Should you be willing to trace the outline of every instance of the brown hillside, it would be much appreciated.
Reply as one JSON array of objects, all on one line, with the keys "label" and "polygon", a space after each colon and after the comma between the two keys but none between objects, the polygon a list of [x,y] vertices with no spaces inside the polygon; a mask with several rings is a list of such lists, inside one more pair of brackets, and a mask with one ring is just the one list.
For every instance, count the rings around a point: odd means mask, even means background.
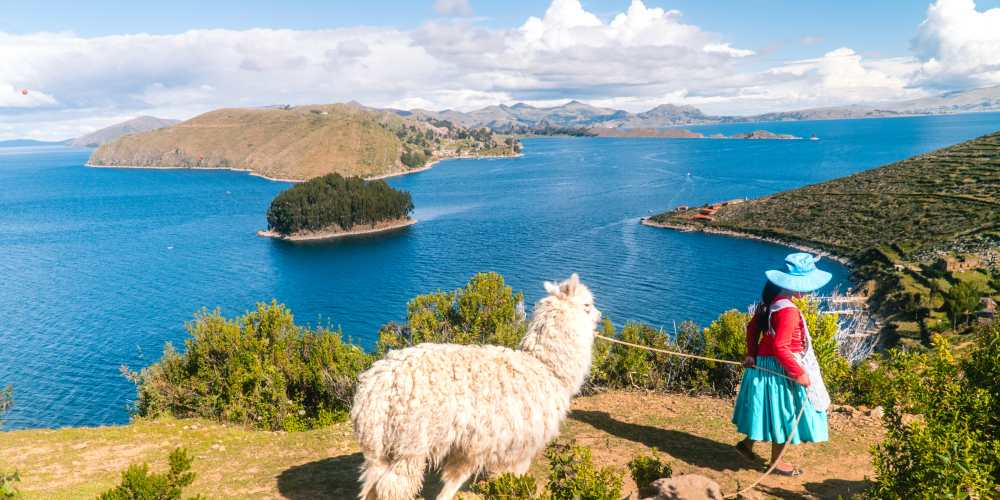
[{"label": "brown hillside", "polygon": [[[400,159],[404,151],[431,151],[430,159],[452,156],[458,153],[449,148],[456,145],[447,138],[451,131],[394,115],[345,104],[335,104],[263,109],[222,109],[206,113],[172,127],[123,137],[96,150],[89,161],[96,166],[176,167],[245,169],[270,178],[303,180],[335,172],[342,175],[375,176],[406,172],[410,167],[404,166]],[[473,153],[476,145],[463,144],[466,148],[463,154]]]}]

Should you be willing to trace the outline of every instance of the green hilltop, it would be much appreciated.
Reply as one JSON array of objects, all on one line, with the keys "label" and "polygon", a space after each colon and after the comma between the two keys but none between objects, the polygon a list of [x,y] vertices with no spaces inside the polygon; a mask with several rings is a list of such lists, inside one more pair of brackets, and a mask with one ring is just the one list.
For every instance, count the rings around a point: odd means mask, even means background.
[{"label": "green hilltop", "polygon": [[950,329],[959,330],[978,315],[988,315],[988,300],[948,316],[949,296],[957,284],[975,290],[978,299],[1000,292],[997,275],[1000,262],[1000,131],[970,141],[841,178],[745,202],[740,201],[671,211],[651,217],[646,224],[685,230],[730,232],[820,249],[852,260],[857,280],[868,282],[875,308],[903,333],[921,334],[926,341],[930,329],[944,329],[935,322],[948,319]]}]

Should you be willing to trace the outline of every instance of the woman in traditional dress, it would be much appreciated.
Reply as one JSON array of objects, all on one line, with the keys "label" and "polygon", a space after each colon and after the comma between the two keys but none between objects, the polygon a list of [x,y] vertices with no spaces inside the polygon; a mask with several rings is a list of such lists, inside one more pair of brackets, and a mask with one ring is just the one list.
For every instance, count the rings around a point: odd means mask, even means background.
[{"label": "woman in traditional dress", "polygon": [[[737,450],[752,460],[758,459],[752,450],[756,441],[771,442],[771,462],[774,466],[774,473],[789,476],[800,476],[803,470],[785,461],[777,462],[786,443],[821,442],[828,440],[827,408],[829,401],[812,348],[806,321],[791,299],[821,288],[831,281],[831,274],[816,268],[815,263],[819,259],[807,253],[796,253],[786,256],[787,271],[766,271],[767,282],[762,293],[761,301],[748,325],[746,338],[747,354],[743,363],[746,368],[735,405],[732,421],[746,438],[736,445]],[[802,416],[792,428],[801,410]],[[786,378],[775,373],[786,374]]]}]

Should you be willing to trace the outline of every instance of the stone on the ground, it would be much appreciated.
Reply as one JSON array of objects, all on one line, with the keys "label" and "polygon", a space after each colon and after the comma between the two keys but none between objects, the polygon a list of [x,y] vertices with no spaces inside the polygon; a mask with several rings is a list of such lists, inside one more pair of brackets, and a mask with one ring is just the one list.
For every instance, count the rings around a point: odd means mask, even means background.
[{"label": "stone on the ground", "polygon": [[657,494],[644,500],[721,500],[723,496],[718,483],[707,477],[696,474],[687,474],[669,478],[656,479],[650,486]]}]

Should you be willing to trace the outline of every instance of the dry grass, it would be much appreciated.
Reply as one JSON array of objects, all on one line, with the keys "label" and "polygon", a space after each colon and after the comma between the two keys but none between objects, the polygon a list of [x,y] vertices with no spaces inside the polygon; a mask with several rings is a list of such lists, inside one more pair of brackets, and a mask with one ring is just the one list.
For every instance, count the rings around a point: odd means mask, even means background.
[{"label": "dry grass", "polygon": [[377,175],[406,170],[398,163],[403,144],[388,127],[382,125],[380,115],[349,105],[331,105],[276,109],[223,109],[209,112],[172,127],[123,137],[96,150],[90,162],[101,165],[207,167],[248,169],[271,178],[290,179],[306,179],[333,172],[349,175]]},{"label": "dry grass", "polygon": [[[194,470],[199,476],[187,494],[200,493],[213,497],[317,499],[355,497],[357,470],[362,461],[347,423],[312,432],[294,433],[256,431],[199,420],[159,419],[112,427],[19,431],[0,434],[0,470],[19,469],[22,473],[21,489],[27,498],[90,498],[112,486],[129,463],[148,462],[154,470],[164,470],[167,453],[176,446],[184,446],[195,455]],[[718,399],[615,391],[577,399],[562,436],[592,447],[596,463],[625,469],[625,463],[635,455],[655,447],[669,460],[676,474],[695,472],[717,479],[727,493],[756,479],[761,467],[741,457],[731,447],[739,438],[729,421],[732,402]],[[808,472],[801,478],[767,478],[762,493],[783,498],[850,496],[863,488],[865,475],[871,474],[869,447],[882,436],[881,426],[868,418],[847,418],[837,412],[831,416],[831,443],[795,447],[788,456]],[[545,478],[545,465],[540,459],[532,469],[537,478]],[[438,486],[432,477],[424,493],[433,494]],[[636,486],[626,479],[626,491],[634,491]]]}]

